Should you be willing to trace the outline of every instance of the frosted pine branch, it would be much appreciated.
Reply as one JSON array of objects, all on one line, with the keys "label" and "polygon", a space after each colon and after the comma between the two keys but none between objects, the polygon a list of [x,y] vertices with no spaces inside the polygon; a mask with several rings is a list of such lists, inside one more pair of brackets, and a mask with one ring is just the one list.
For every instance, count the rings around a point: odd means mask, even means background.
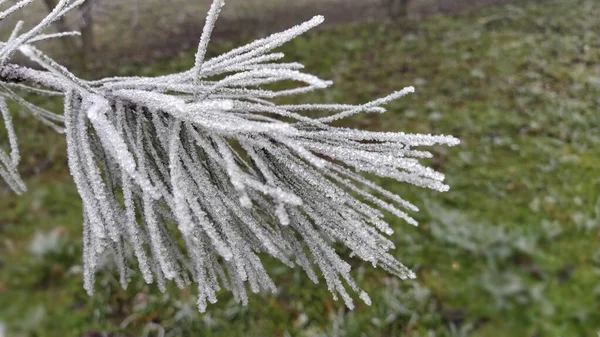
[{"label": "frosted pine branch", "polygon": [[[341,297],[350,309],[354,305],[347,286],[369,305],[369,297],[353,281],[350,267],[330,245],[338,241],[358,257],[401,278],[415,278],[414,274],[388,252],[395,246],[386,236],[394,231],[384,220],[382,209],[416,226],[408,212],[419,211],[415,205],[365,179],[360,171],[439,191],[447,191],[443,175],[421,164],[419,159],[433,156],[420,147],[460,143],[452,136],[363,131],[332,126],[327,123],[364,112],[385,112],[384,104],[415,91],[411,86],[363,105],[329,104],[276,105],[271,99],[330,87],[331,82],[303,72],[301,64],[278,62],[284,55],[273,50],[324,21],[320,16],[287,30],[253,42],[211,59],[205,59],[209,38],[224,1],[215,0],[209,12],[192,69],[184,72],[158,77],[115,77],[94,81],[80,79],[34,46],[35,42],[71,34],[43,34],[43,29],[83,1],[62,0],[44,20],[24,34],[17,27],[9,40],[0,44],[0,108],[8,136],[9,152],[0,151],[0,175],[17,194],[26,190],[18,171],[19,152],[6,99],[15,101],[44,123],[66,133],[69,168],[83,202],[84,287],[91,295],[101,255],[112,254],[120,272],[124,288],[130,279],[126,250],[131,249],[145,282],[155,282],[162,291],[169,279],[181,287],[194,283],[198,290],[198,307],[201,312],[217,300],[217,293],[224,287],[245,305],[248,299],[246,282],[252,292],[277,289],[260,260],[266,253],[292,268],[299,265],[316,284],[320,280],[312,267],[317,266],[334,298]],[[30,103],[16,93],[23,89],[39,95],[64,95],[64,115],[58,115]],[[10,64],[10,56],[18,50],[44,68],[45,72]],[[300,84],[296,89],[274,90],[262,89],[260,85],[291,80]],[[32,1],[22,1],[0,13],[2,19]],[[310,118],[310,111],[331,111],[328,117]],[[280,117],[291,118],[294,122],[283,122]]]}]

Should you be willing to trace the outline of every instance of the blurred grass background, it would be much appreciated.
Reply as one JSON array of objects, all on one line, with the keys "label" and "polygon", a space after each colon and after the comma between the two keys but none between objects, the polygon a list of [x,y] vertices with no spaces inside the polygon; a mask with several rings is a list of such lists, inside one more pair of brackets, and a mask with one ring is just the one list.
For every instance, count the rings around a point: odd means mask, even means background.
[{"label": "blurred grass background", "polygon": [[[95,295],[89,298],[82,289],[81,262],[81,203],[66,167],[65,139],[20,113],[15,119],[29,192],[18,198],[0,184],[0,336],[78,336],[396,336],[595,336],[600,329],[600,238],[598,234],[600,216],[600,4],[597,0],[531,0],[464,11],[458,14],[404,20],[346,23],[317,29],[281,48],[287,59],[305,63],[307,71],[336,82],[330,89],[294,98],[299,101],[361,103],[409,85],[416,86],[416,93],[391,104],[386,115],[360,115],[343,122],[349,126],[376,130],[453,134],[462,140],[461,145],[450,149],[439,147],[429,164],[447,175],[450,192],[435,193],[381,179],[378,183],[414,201],[422,210],[416,216],[421,226],[414,228],[390,216],[397,258],[417,271],[417,281],[401,281],[359,260],[351,260],[358,283],[371,294],[373,305],[358,304],[353,312],[333,300],[324,285],[314,285],[298,270],[291,270],[267,259],[266,263],[279,289],[278,293],[251,295],[249,307],[241,307],[224,293],[205,315],[197,313],[193,289],[179,290],[173,286],[165,295],[136,276],[126,291],[120,288],[111,264],[99,275]],[[155,75],[188,69],[193,63],[194,49],[187,49],[142,62],[126,60],[106,65],[106,73]],[[209,53],[216,55],[246,41],[247,37],[228,36],[213,42]],[[59,111],[60,102],[44,102]]]}]

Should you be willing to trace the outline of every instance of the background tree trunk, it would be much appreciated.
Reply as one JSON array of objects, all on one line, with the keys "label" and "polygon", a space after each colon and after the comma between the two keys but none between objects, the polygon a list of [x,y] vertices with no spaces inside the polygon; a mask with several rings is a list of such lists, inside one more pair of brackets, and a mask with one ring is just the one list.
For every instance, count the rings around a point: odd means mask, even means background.
[{"label": "background tree trunk", "polygon": [[[53,23],[59,32],[65,32],[71,30],[68,25],[64,17],[61,17]],[[70,51],[75,50],[76,46],[75,40],[71,37],[64,37],[60,39],[61,43]],[[48,11],[52,11],[57,4],[58,0],[44,0],[45,3],[48,9]]]},{"label": "background tree trunk", "polygon": [[385,0],[390,18],[395,19],[403,18],[408,16],[408,8],[410,1],[411,0]]},{"label": "background tree trunk", "polygon": [[94,4],[94,0],[88,0],[82,4],[79,8],[83,22],[83,26],[81,28],[81,46],[80,55],[82,65],[84,70],[90,68],[89,61],[90,63],[90,55],[92,55],[95,47],[94,35],[93,30],[93,17],[92,8]]},{"label": "background tree trunk", "polygon": [[[93,54],[94,48],[93,17],[92,8],[94,4],[95,0],[88,0],[79,7],[79,12],[82,23],[80,30],[81,35],[79,41],[72,37],[64,37],[60,39],[73,63],[73,67],[83,70],[89,69],[89,63],[90,55]],[[73,30],[62,16],[54,23],[58,31],[63,32]],[[57,4],[58,0],[44,0],[45,3],[49,11],[53,10]]]}]

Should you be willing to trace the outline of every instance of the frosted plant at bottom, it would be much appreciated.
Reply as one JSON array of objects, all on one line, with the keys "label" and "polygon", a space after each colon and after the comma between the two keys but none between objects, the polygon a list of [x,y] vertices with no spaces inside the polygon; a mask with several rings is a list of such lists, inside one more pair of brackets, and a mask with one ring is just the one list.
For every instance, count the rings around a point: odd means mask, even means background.
[{"label": "frosted plant at bottom", "polygon": [[[43,34],[46,27],[83,1],[61,0],[50,14],[27,32],[21,33],[23,24],[19,22],[8,40],[0,45],[0,108],[8,133],[9,153],[0,151],[0,174],[17,194],[26,190],[18,171],[19,154],[6,99],[15,101],[44,123],[67,136],[69,167],[83,203],[84,288],[91,294],[100,257],[110,253],[115,259],[124,288],[130,279],[130,264],[137,264],[145,281],[165,290],[165,281],[172,280],[180,287],[196,284],[199,310],[204,312],[208,302],[214,303],[221,288],[229,290],[237,300],[247,305],[247,291],[276,290],[259,256],[268,254],[291,268],[299,265],[314,283],[320,280],[315,265],[335,298],[341,296],[348,307],[354,307],[348,287],[369,305],[370,299],[352,279],[350,267],[330,245],[337,241],[350,250],[352,254],[403,279],[416,276],[388,252],[395,247],[387,237],[393,231],[383,219],[384,210],[416,226],[408,211],[417,211],[417,206],[365,179],[360,171],[439,191],[447,190],[443,175],[419,163],[419,159],[432,157],[419,147],[460,143],[452,136],[363,131],[332,126],[328,123],[359,113],[384,113],[383,105],[414,91],[411,86],[363,105],[328,104],[277,105],[271,100],[328,87],[332,83],[302,72],[302,64],[277,62],[284,56],[275,49],[324,21],[319,16],[285,31],[255,41],[213,58],[205,59],[208,42],[223,1],[215,0],[210,8],[191,70],[159,77],[113,77],[95,81],[81,80],[35,47],[36,42],[75,33]],[[64,114],[58,115],[33,104],[18,94],[24,91],[42,95],[64,95]],[[10,57],[18,50],[46,70],[34,70],[10,62]],[[295,89],[268,90],[268,84],[281,81],[294,81],[300,84]],[[0,12],[1,20],[34,0],[24,0]],[[329,111],[329,117],[310,118],[311,111]],[[131,248],[135,261],[129,261],[126,251]]]}]

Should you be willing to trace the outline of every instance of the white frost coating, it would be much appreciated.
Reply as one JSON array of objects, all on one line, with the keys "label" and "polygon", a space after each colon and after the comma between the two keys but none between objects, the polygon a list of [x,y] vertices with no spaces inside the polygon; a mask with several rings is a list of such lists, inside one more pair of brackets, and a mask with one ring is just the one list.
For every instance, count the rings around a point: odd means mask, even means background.
[{"label": "white frost coating", "polygon": [[102,98],[94,96],[92,100],[91,106],[87,112],[87,116],[94,127],[101,140],[114,158],[115,158],[121,167],[131,174],[135,171],[136,166],[133,157],[129,152],[125,143],[120,134],[108,119],[105,113],[111,110],[109,104]]},{"label": "white frost coating", "polygon": [[[59,131],[66,130],[69,167],[83,203],[84,287],[90,294],[94,289],[94,276],[101,264],[99,259],[107,250],[114,257],[123,287],[129,280],[129,260],[124,254],[126,246],[131,246],[143,279],[166,291],[166,281],[173,280],[180,288],[195,282],[198,292],[198,310],[203,311],[216,300],[221,287],[231,292],[235,300],[247,305],[247,287],[253,292],[277,290],[258,256],[266,253],[289,267],[300,266],[315,284],[320,280],[313,268],[317,267],[334,298],[341,298],[349,308],[355,307],[349,289],[368,305],[372,300],[352,279],[351,268],[330,245],[333,240],[348,248],[353,255],[405,280],[416,275],[388,253],[395,245],[387,238],[394,230],[383,220],[388,213],[414,225],[418,224],[408,213],[418,211],[418,207],[361,176],[360,171],[439,191],[445,191],[444,175],[419,163],[433,155],[420,147],[459,144],[459,140],[451,136],[362,131],[327,124],[360,113],[384,113],[383,105],[415,91],[411,86],[362,105],[336,104],[278,105],[270,99],[326,88],[331,82],[303,72],[301,63],[277,63],[284,55],[273,50],[324,21],[319,16],[285,31],[258,40],[211,59],[205,59],[208,42],[224,1],[215,0],[209,11],[191,70],[158,77],[114,77],[93,81],[84,81],[31,45],[38,41],[72,34],[41,34],[42,30],[84,0],[61,0],[51,14],[28,32],[22,33],[19,23],[7,41],[0,44],[0,71],[5,83],[0,83],[0,109],[8,135],[9,154],[0,149],[0,175],[17,194],[26,190],[17,170],[19,156],[16,136],[5,99],[12,99],[41,121]],[[65,95],[64,117],[38,107],[11,91],[15,87],[38,95]],[[7,63],[11,54],[19,50],[47,71],[38,71]],[[283,81],[300,83],[298,87],[279,90],[264,85]],[[8,16],[32,1],[24,0],[0,13],[0,18]],[[332,112],[328,117],[312,118],[305,112]]]},{"label": "white frost coating", "polygon": [[331,116],[318,119],[319,121],[324,122],[330,122],[339,119],[347,117],[352,115],[375,107],[379,107],[379,105],[385,104],[415,91],[414,87],[410,86],[398,91],[393,93],[385,97],[379,99],[357,107],[354,107],[350,109],[337,114]]},{"label": "white frost coating", "polygon": [[206,101],[191,103],[186,105],[185,110],[191,112],[208,112],[216,110],[226,111],[230,111],[234,109],[234,104],[232,100],[204,100]]}]

